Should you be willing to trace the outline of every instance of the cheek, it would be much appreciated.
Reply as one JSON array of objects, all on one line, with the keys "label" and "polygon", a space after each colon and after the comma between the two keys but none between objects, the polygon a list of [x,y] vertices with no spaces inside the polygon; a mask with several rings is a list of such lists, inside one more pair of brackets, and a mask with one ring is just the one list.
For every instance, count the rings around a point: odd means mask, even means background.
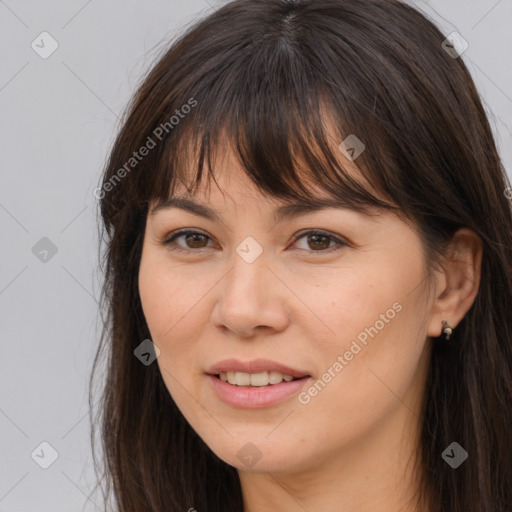
[{"label": "cheek", "polygon": [[314,286],[304,284],[299,293],[308,298],[308,303],[315,304],[316,320],[309,322],[307,338],[315,340],[314,350],[322,363],[316,366],[318,372],[325,376],[324,380],[329,380],[329,373],[337,375],[327,386],[342,394],[347,392],[346,384],[350,386],[351,397],[346,398],[357,407],[357,401],[364,397],[370,398],[380,392],[390,394],[383,383],[379,381],[379,377],[395,389],[404,390],[411,383],[425,344],[426,315],[424,298],[425,290],[420,284],[424,275],[423,260],[418,247],[417,255],[412,249],[406,265],[396,253],[367,265],[353,266],[350,271],[333,273],[326,279],[317,279]]},{"label": "cheek", "polygon": [[[341,341],[341,348],[356,339],[362,343],[378,340],[381,345],[389,342],[395,347],[412,336],[411,327],[417,326],[425,314],[425,305],[423,301],[424,287],[418,286],[424,277],[424,264],[419,244],[400,244],[395,247],[378,253],[358,256],[358,261],[351,266],[350,271],[334,273],[323,284],[323,291],[317,287],[313,292],[323,319],[333,332],[332,337]],[[405,262],[403,256],[404,249],[409,252]]]},{"label": "cheek", "polygon": [[385,328],[379,316],[389,310],[388,316],[398,316],[392,306],[401,295],[396,281],[388,279],[383,273],[377,273],[373,267],[361,265],[357,268],[338,269],[321,276],[315,276],[314,284],[307,280],[296,280],[294,290],[297,296],[306,298],[303,302],[311,308],[296,303],[299,309],[309,316],[308,322],[303,317],[301,327],[308,331],[307,339],[314,340],[315,352],[328,354],[330,358],[349,349],[352,341],[359,335],[362,342],[370,336],[364,330],[378,321],[380,327]]},{"label": "cheek", "polygon": [[169,260],[163,255],[155,251],[143,251],[140,266],[138,280],[139,291],[143,312],[150,331],[156,341],[166,344],[168,339],[173,339],[187,321],[187,317],[196,315],[195,307],[207,290],[207,284],[197,279],[195,281],[190,271],[183,266],[169,264]]},{"label": "cheek", "polygon": [[199,310],[197,304],[201,290],[196,287],[190,286],[190,278],[173,265],[172,269],[165,259],[149,252],[142,256],[138,279],[139,291],[143,313],[153,342],[159,348],[160,353],[156,361],[165,384],[170,394],[181,410],[187,410],[189,395],[181,392],[184,384],[189,390],[191,376],[190,369],[193,368],[194,356],[192,341],[200,324],[194,321]]},{"label": "cheek", "polygon": [[[367,300],[364,291],[352,295],[352,301],[341,310],[339,305],[345,304],[341,299],[328,302],[332,313],[324,316],[336,332],[335,336],[324,337],[322,346],[315,342],[316,355],[321,363],[316,366],[319,373],[312,386],[303,390],[297,410],[303,419],[302,428],[311,432],[320,432],[323,439],[322,446],[333,446],[342,442],[351,442],[380,424],[381,420],[402,407],[407,415],[409,409],[414,409],[414,403],[421,384],[422,374],[420,367],[424,344],[420,340],[416,323],[410,321],[409,313],[414,309],[414,302],[401,300],[397,305],[396,294],[392,291],[386,298],[381,286],[379,299]],[[380,319],[380,314],[384,314],[388,322]],[[338,307],[334,313],[333,301]]]},{"label": "cheek", "polygon": [[195,340],[200,339],[206,323],[210,317],[206,297],[213,284],[210,277],[200,274],[190,265],[169,264],[169,259],[155,251],[148,251],[141,259],[138,281],[142,309],[153,341],[160,351],[157,361],[167,387],[174,398],[180,396],[180,382],[189,387],[193,385],[194,372],[198,372],[198,348]]}]

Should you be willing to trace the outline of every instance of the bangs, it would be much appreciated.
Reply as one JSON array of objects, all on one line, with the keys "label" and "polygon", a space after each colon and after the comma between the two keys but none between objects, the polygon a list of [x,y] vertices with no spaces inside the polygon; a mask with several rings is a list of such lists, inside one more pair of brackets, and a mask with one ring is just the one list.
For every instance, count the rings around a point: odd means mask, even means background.
[{"label": "bangs", "polygon": [[[388,178],[384,169],[366,161],[370,142],[360,126],[350,121],[353,117],[368,118],[363,103],[351,96],[350,88],[336,88],[335,92],[327,86],[325,76],[314,72],[314,66],[297,53],[281,38],[264,37],[243,49],[220,53],[222,62],[214,63],[208,61],[190,77],[188,87],[180,84],[179,91],[192,92],[198,105],[176,126],[168,137],[156,170],[152,169],[150,200],[157,206],[173,196],[179,183],[186,187],[189,194],[196,192],[206,169],[208,187],[214,172],[214,163],[219,152],[232,150],[245,173],[262,192],[285,201],[318,202],[313,193],[313,189],[320,189],[344,207],[369,214],[398,209],[386,189]],[[359,143],[359,137],[364,139],[355,151],[363,151],[353,160],[339,147],[343,140]],[[187,102],[184,96],[173,103],[174,108]]]}]

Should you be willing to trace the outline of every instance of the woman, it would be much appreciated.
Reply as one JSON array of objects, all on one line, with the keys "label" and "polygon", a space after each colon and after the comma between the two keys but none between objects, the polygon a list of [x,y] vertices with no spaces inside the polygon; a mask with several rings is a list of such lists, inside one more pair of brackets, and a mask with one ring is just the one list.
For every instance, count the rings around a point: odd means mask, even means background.
[{"label": "woman", "polygon": [[508,183],[483,107],[469,73],[456,49],[429,20],[409,5],[389,0],[234,0],[195,24],[160,57],[136,92],[114,145],[98,192],[106,246],[103,301],[107,315],[95,366],[106,352],[107,374],[100,414],[106,496],[113,492],[119,511],[305,511],[500,512],[512,510],[512,378],[512,262],[511,205],[506,196]]}]

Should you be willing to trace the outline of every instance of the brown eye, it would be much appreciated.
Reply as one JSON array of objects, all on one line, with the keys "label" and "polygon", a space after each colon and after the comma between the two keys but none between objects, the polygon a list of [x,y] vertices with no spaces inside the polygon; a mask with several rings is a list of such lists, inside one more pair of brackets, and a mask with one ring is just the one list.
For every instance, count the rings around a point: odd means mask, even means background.
[{"label": "brown eye", "polygon": [[[207,244],[209,237],[197,231],[187,230],[183,230],[171,234],[163,241],[161,243],[167,246],[170,250],[182,252],[192,252],[195,250],[207,248]],[[179,238],[184,238],[185,242],[185,246],[175,243]]]},{"label": "brown eye", "polygon": [[[173,251],[193,253],[208,248],[208,241],[212,239],[201,232],[190,230],[182,230],[171,234],[161,243]],[[316,230],[310,230],[295,238],[295,246],[298,241],[303,239],[307,240],[306,247],[300,249],[312,253],[331,253],[349,245],[344,241],[329,233]],[[185,239],[185,245],[176,243],[179,238]]]},{"label": "brown eye", "polygon": [[[308,252],[327,253],[333,252],[340,249],[344,246],[349,246],[344,241],[329,233],[321,231],[311,231],[311,230],[296,237],[295,246],[299,240],[306,239],[306,247],[299,248]],[[334,242],[334,246],[330,245]]]},{"label": "brown eye", "polygon": [[308,235],[308,244],[309,242],[311,248],[318,250],[326,249],[329,247],[330,243],[330,237],[329,237],[325,235]]},{"label": "brown eye", "polygon": [[192,248],[202,248],[205,246],[204,243],[207,237],[206,236],[199,233],[198,233],[190,232],[192,233],[185,234],[185,239],[187,244]]}]

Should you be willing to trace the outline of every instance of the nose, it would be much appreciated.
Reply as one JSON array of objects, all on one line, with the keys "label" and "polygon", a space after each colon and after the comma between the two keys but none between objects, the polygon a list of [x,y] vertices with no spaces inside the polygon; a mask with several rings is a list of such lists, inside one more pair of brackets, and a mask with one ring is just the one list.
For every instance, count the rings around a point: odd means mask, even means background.
[{"label": "nose", "polygon": [[290,321],[286,301],[287,288],[268,265],[263,253],[252,263],[247,262],[237,254],[234,255],[232,268],[227,273],[218,285],[217,300],[212,313],[212,320],[215,326],[221,329],[231,331],[241,337],[250,338],[266,331],[267,334],[284,330]]}]

